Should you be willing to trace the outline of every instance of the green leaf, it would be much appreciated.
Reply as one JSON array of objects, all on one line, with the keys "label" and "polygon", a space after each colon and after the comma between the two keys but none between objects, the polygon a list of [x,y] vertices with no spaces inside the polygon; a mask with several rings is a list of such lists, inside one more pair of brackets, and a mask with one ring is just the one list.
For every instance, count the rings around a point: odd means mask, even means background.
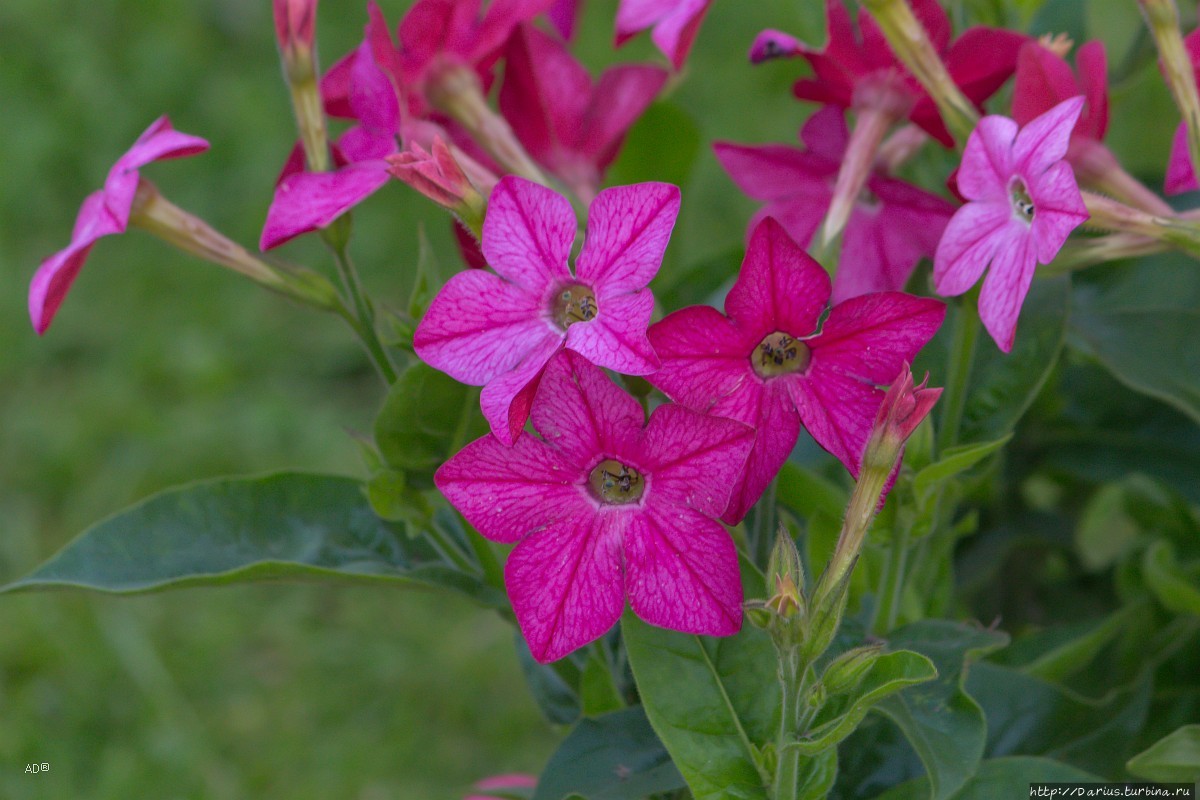
[{"label": "green leaf", "polygon": [[967,441],[994,441],[1010,433],[1037,396],[1057,362],[1064,343],[1071,300],[1071,286],[1068,279],[1064,277],[1035,281],[1022,308],[1019,328],[1012,351],[1004,355],[984,332],[977,343],[976,358],[966,402],[960,439]]},{"label": "green leaf", "polygon": [[642,707],[634,706],[597,717],[581,719],[553,755],[539,779],[533,800],[562,800],[574,794],[592,800],[641,800],[648,795],[684,788],[684,781],[648,721]]},{"label": "green leaf", "polygon": [[671,101],[660,101],[651,105],[630,129],[618,158],[609,170],[609,184],[625,184],[651,180],[684,185],[700,152],[701,136],[696,122],[681,106]]},{"label": "green leaf", "polygon": [[[1032,757],[1012,757],[983,761],[974,775],[955,792],[947,800],[996,800],[1000,798],[1028,797],[1030,783],[1065,783],[1098,782],[1098,777],[1072,766],[1044,758]],[[929,793],[928,780],[923,778],[900,785],[879,796],[877,800],[923,800]]]},{"label": "green leaf", "polygon": [[941,483],[964,472],[1005,445],[1012,438],[1010,433],[991,442],[965,444],[947,449],[940,459],[919,471],[914,478],[914,491],[919,506],[925,506],[932,499],[937,488]]},{"label": "green leaf", "polygon": [[691,789],[696,800],[735,798],[742,800],[766,800],[766,777],[756,743],[773,740],[777,732],[780,698],[774,649],[766,633],[747,624],[736,636],[714,639],[655,628],[626,612],[621,624],[629,658],[648,718]]},{"label": "green leaf", "polygon": [[900,650],[876,656],[869,670],[859,683],[846,693],[830,696],[813,721],[813,726],[806,736],[794,745],[806,756],[814,756],[832,747],[850,735],[872,707],[885,698],[907,687],[937,678],[937,671],[932,662],[921,654],[905,650]]},{"label": "green leaf", "polygon": [[572,724],[581,716],[581,701],[579,695],[579,687],[582,677],[580,668],[574,661],[579,657],[574,654],[551,664],[541,664],[534,659],[520,631],[514,633],[515,648],[522,673],[539,709],[548,722],[558,725]]},{"label": "green leaf", "polygon": [[1194,347],[1195,333],[1200,326],[1200,273],[1193,259],[1176,254],[1144,258],[1134,263],[1115,265],[1096,271],[1078,283],[1070,329],[1072,346],[1095,358],[1124,385],[1170,404],[1200,423],[1200,348]]},{"label": "green leaf", "polygon": [[1075,532],[1075,544],[1084,567],[1091,571],[1099,571],[1112,565],[1127,551],[1140,532],[1139,524],[1126,512],[1126,490],[1121,484],[1110,483],[1103,486],[1089,499],[1081,514]]},{"label": "green leaf", "polygon": [[777,501],[804,519],[808,519],[819,512],[829,518],[838,519],[844,514],[849,497],[848,491],[842,486],[820,475],[793,462],[789,461],[784,464],[777,477]]},{"label": "green leaf", "polygon": [[714,256],[707,257],[672,274],[672,279],[664,288],[655,288],[655,294],[665,309],[678,310],[691,305],[709,304],[720,307],[723,296],[718,294],[723,285],[736,274],[745,250],[739,245],[720,252]]},{"label": "green leaf", "polygon": [[1084,630],[1064,640],[1042,653],[1022,668],[1028,674],[1049,681],[1059,681],[1087,666],[1103,648],[1123,632],[1136,613],[1136,607],[1127,606],[1114,612],[1100,622],[1086,626]]},{"label": "green leaf", "polygon": [[1179,728],[1129,760],[1126,766],[1130,773],[1149,780],[1162,783],[1200,783],[1200,725],[1190,724]]},{"label": "green leaf", "polygon": [[942,620],[924,620],[900,628],[888,636],[889,647],[914,650],[928,657],[937,669],[938,679],[908,689],[879,703],[877,708],[895,722],[909,741],[925,766],[929,780],[929,798],[943,800],[958,791],[975,772],[983,755],[987,736],[987,727],[982,710],[962,686],[971,662],[985,653],[1004,647],[1008,640],[1007,634]]},{"label": "green leaf", "polygon": [[589,717],[620,709],[624,706],[613,680],[611,670],[598,653],[593,650],[585,665],[580,682],[580,696],[583,713]]},{"label": "green leaf", "polygon": [[487,432],[478,408],[478,390],[461,384],[448,376],[420,362],[414,362],[401,375],[391,389],[375,422],[375,440],[384,459],[391,467],[405,473],[410,486],[423,489],[433,487],[433,473],[462,445]]},{"label": "green leaf", "polygon": [[503,593],[451,568],[424,539],[408,539],[372,513],[359,482],[350,478],[293,473],[280,473],[256,478],[228,478],[191,484],[160,493],[88,529],[32,574],[2,588],[2,592],[71,588],[127,594],[193,586],[211,586],[252,581],[315,579],[434,586],[456,589],[485,606],[500,608],[508,604]]},{"label": "green leaf", "polygon": [[1172,612],[1196,615],[1200,615],[1200,586],[1178,566],[1173,545],[1165,539],[1159,539],[1145,551],[1142,561],[1143,572],[1148,587],[1164,607]]}]

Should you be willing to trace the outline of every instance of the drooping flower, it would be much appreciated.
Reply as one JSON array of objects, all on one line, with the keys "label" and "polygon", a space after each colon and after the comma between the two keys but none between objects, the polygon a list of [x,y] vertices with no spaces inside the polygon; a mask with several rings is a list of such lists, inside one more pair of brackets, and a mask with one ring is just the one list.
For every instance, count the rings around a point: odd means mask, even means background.
[{"label": "drooping flower", "polygon": [[1073,229],[1089,218],[1070,165],[1064,161],[1072,131],[1085,101],[1079,96],[1059,104],[1018,130],[1017,122],[1002,116],[986,116],[968,139],[957,179],[959,192],[969,201],[952,217],[934,258],[934,281],[937,292],[948,297],[966,292],[988,270],[980,292],[979,313],[986,329],[1003,352],[1011,351],[1019,313],[1037,265],[1051,262]]},{"label": "drooping flower", "polygon": [[104,186],[86,198],[77,216],[70,244],[64,249],[44,260],[32,279],[28,301],[32,324],[39,335],[45,332],[77,276],[95,242],[101,237],[126,232],[140,179],[139,168],[156,161],[195,155],[208,149],[209,145],[205,140],[176,131],[165,114],[154,122],[117,161],[108,173]]},{"label": "drooping flower", "polygon": [[594,196],[626,133],[667,81],[666,70],[646,65],[622,65],[606,70],[595,84],[587,72],[559,41],[531,25],[521,25],[509,40],[504,80],[499,97],[500,107],[521,142],[535,160],[566,183],[585,201]]},{"label": "drooping flower", "polygon": [[[955,208],[946,201],[876,170],[868,176],[863,191],[851,210],[844,234],[833,290],[834,303],[872,292],[902,290],[920,258],[931,257]],[[718,141],[713,147],[718,159],[738,187],[752,198],[767,202],[751,221],[747,231],[754,230],[762,219],[773,216],[799,245],[808,246],[827,211],[849,137],[842,110],[828,105],[811,116],[799,133],[806,150],[782,145],[747,146]]]},{"label": "drooping flower", "polygon": [[616,19],[616,44],[619,46],[641,31],[652,27],[651,39],[659,50],[670,60],[676,70],[681,69],[712,0],[621,0]]},{"label": "drooping flower", "polygon": [[[879,27],[865,8],[859,10],[858,37],[843,0],[827,0],[828,40],[825,47],[817,51],[789,35],[773,30],[763,31],[751,47],[751,60],[757,63],[768,58],[801,57],[810,63],[815,75],[798,81],[793,90],[798,98],[850,109],[883,108],[913,121],[948,148],[954,143],[932,98],[895,55]],[[982,27],[970,28],[951,43],[951,22],[937,0],[911,0],[912,9],[945,64],[951,78],[965,96],[978,106],[995,92],[1014,71],[1018,50],[1027,37],[1012,31]]]},{"label": "drooping flower", "polygon": [[510,445],[524,426],[540,374],[551,357],[563,347],[581,354],[597,365],[630,375],[646,375],[660,365],[645,333],[655,302],[647,285],[659,269],[679,209],[680,195],[677,186],[651,182],[603,190],[590,205],[587,236],[573,276],[566,265],[576,233],[576,218],[567,199],[546,187],[508,175],[493,190],[483,228],[482,252],[495,273],[473,269],[454,275],[438,293],[414,335],[414,347],[419,358],[464,383],[484,386],[480,404],[495,437]]},{"label": "drooping flower", "polygon": [[635,614],[653,625],[698,634],[731,635],[740,629],[742,594],[735,545],[715,518],[724,510],[755,435],[745,425],[671,404],[657,407],[645,425],[642,406],[580,355],[566,351],[549,362],[532,406],[532,421],[541,438],[526,434],[510,447],[489,435],[468,445],[438,470],[434,482],[446,497],[488,540],[517,543],[505,566],[505,582],[518,623],[534,657],[542,663],[555,660],[604,634],[620,617],[627,597]]},{"label": "drooping flower", "polygon": [[941,302],[894,292],[863,295],[833,306],[823,324],[820,320],[830,296],[830,280],[823,268],[800,248],[774,219],[766,218],[754,230],[737,280],[726,298],[725,315],[706,305],[676,311],[650,328],[650,339],[662,361],[662,368],[647,379],[673,400],[703,412],[739,420],[757,429],[754,448],[722,519],[731,524],[738,522],[766,488],[795,446],[801,425],[855,476],[883,394],[879,386],[889,383],[937,331],[945,312]]}]

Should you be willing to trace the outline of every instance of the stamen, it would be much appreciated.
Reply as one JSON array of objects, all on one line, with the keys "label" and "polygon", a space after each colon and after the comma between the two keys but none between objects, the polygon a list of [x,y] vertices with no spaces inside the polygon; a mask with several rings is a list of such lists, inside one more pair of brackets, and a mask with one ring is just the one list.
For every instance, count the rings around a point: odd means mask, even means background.
[{"label": "stamen", "polygon": [[602,503],[619,505],[636,502],[642,497],[645,486],[644,479],[638,471],[613,459],[605,459],[594,467],[589,476],[589,483],[593,496]]},{"label": "stamen", "polygon": [[1009,185],[1010,200],[1015,213],[1019,218],[1031,223],[1035,214],[1035,207],[1024,181],[1019,177],[1014,177]]},{"label": "stamen", "polygon": [[553,313],[554,321],[564,330],[578,322],[586,322],[595,318],[598,313],[598,305],[593,291],[587,286],[578,284],[564,287],[554,300],[553,307]]},{"label": "stamen", "polygon": [[767,378],[799,372],[807,368],[811,360],[811,351],[805,343],[783,332],[777,331],[764,338],[760,344],[751,355],[751,365],[760,377]]}]

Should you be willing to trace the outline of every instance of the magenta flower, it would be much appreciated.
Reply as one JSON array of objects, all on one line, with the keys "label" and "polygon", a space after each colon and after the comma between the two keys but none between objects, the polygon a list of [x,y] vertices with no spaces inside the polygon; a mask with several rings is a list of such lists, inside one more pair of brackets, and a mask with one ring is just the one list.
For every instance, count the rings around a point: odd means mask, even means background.
[{"label": "magenta flower", "polygon": [[154,122],[117,161],[109,171],[103,188],[89,195],[84,201],[76,219],[70,243],[67,247],[44,260],[32,279],[28,299],[29,311],[34,329],[40,335],[47,329],[83,265],[94,243],[101,237],[126,232],[135,195],[140,179],[139,168],[156,161],[195,155],[209,148],[208,141],[173,130],[168,117],[164,115]]},{"label": "magenta flower", "polygon": [[[853,207],[846,227],[832,294],[834,303],[872,292],[902,290],[920,258],[931,257],[955,208],[947,201],[877,171],[868,176],[864,190]],[[752,198],[767,202],[752,219],[747,231],[754,230],[762,219],[773,216],[799,245],[808,246],[828,210],[833,195],[835,182],[849,139],[842,110],[828,105],[812,115],[801,130],[800,139],[807,150],[781,145],[752,146],[723,142],[713,144],[718,159],[740,189]]]},{"label": "magenta flower", "polygon": [[623,65],[607,70],[595,84],[583,67],[558,40],[530,25],[521,25],[509,40],[504,79],[499,98],[500,108],[529,154],[547,169],[565,181],[585,201],[594,196],[627,131],[662,88],[668,76],[665,70],[648,65]]},{"label": "magenta flower", "polygon": [[681,69],[712,0],[621,0],[616,16],[616,44],[619,46],[644,29],[653,27],[651,38],[655,45],[671,62],[676,70]]},{"label": "magenta flower", "polygon": [[478,781],[472,788],[478,792],[488,792],[488,794],[473,793],[463,798],[463,800],[501,800],[505,797],[513,796],[507,791],[515,789],[519,790],[536,788],[537,782],[536,776],[520,773],[512,773],[493,776]]},{"label": "magenta flower", "polygon": [[469,444],[439,469],[434,481],[449,501],[489,540],[517,543],[505,566],[505,582],[518,623],[534,657],[543,663],[555,660],[604,634],[620,618],[627,596],[634,613],[653,625],[696,634],[730,635],[740,630],[742,591],[734,542],[714,518],[723,511],[755,436],[745,425],[669,404],[657,407],[644,427],[642,407],[584,358],[568,351],[549,362],[532,407],[532,423],[542,438],[523,436],[510,448],[491,435]]},{"label": "magenta flower", "polygon": [[[1173,139],[1172,146],[1167,167],[1164,191],[1171,196],[1189,191],[1200,189],[1200,184],[1197,180],[1196,171],[1190,159],[1187,136],[1187,128],[1185,122],[1180,122]],[[1192,65],[1196,82],[1200,86],[1200,27],[1183,38],[1188,57]]]},{"label": "magenta flower", "polygon": [[483,227],[482,252],[495,273],[471,269],[453,276],[436,296],[414,335],[414,347],[419,358],[464,383],[484,386],[480,406],[498,440],[510,445],[524,426],[540,374],[553,355],[565,346],[599,365],[628,375],[646,375],[660,366],[645,332],[655,303],[647,285],[659,269],[680,206],[679,188],[668,184],[646,183],[604,189],[590,205],[587,237],[573,276],[566,265],[576,233],[576,219],[568,201],[551,189],[510,175],[498,183],[492,194]]},{"label": "magenta flower", "polygon": [[[799,99],[849,108],[878,108],[907,117],[948,148],[954,143],[931,97],[894,54],[881,30],[865,8],[859,10],[857,37],[851,17],[842,0],[827,0],[828,42],[822,50],[814,50],[793,37],[773,30],[763,31],[752,45],[751,60],[756,63],[775,57],[801,57],[810,63],[814,76],[797,81],[793,91]],[[951,43],[951,22],[937,0],[911,0],[913,11],[946,65],[949,74],[966,97],[979,106],[1009,78],[1015,67],[1018,50],[1027,37],[1015,32],[984,27],[970,28]]]},{"label": "magenta flower", "polygon": [[889,292],[860,296],[834,306],[823,323],[819,323],[832,289],[825,270],[794,243],[775,220],[767,217],[754,230],[737,280],[725,300],[726,315],[704,305],[676,311],[650,328],[650,339],[662,361],[662,368],[648,379],[671,399],[700,411],[731,418],[755,427],[758,437],[722,520],[737,523],[761,495],[794,448],[802,424],[815,440],[856,475],[883,393],[878,387],[890,382],[936,332],[944,316],[944,305],[936,300]]},{"label": "magenta flower", "polygon": [[1019,130],[1015,121],[1001,116],[986,116],[968,139],[957,179],[958,191],[969,201],[952,217],[934,258],[934,279],[937,292],[945,296],[962,294],[988,269],[980,294],[979,310],[984,326],[1003,352],[1011,351],[1019,313],[1037,265],[1049,263],[1062,247],[1071,231],[1089,217],[1070,165],[1064,161],[1072,132],[1085,100],[1080,96],[1060,103]]}]

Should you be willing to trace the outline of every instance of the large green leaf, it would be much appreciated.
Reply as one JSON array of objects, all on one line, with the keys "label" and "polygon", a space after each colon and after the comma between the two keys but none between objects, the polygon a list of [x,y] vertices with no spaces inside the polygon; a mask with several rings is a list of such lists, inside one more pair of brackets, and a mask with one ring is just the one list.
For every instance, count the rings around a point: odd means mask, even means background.
[{"label": "large green leaf", "polygon": [[539,779],[533,800],[559,800],[576,795],[592,800],[640,800],[648,795],[683,788],[684,781],[648,721],[642,707],[635,706],[595,717],[582,719],[554,753]]},{"label": "large green leaf", "polygon": [[746,625],[738,635],[715,640],[649,626],[628,612],[621,622],[628,655],[648,718],[690,787],[696,800],[735,798],[742,800],[766,800],[765,777],[755,742],[775,741],[780,701],[774,648],[763,631]]},{"label": "large green leaf", "polygon": [[1127,386],[1171,404],[1200,423],[1200,348],[1195,347],[1196,332],[1200,329],[1200,272],[1194,260],[1178,254],[1149,257],[1135,262],[1094,270],[1077,284],[1070,328],[1070,344],[1095,358]]},{"label": "large green leaf", "polygon": [[192,484],[162,492],[88,529],[31,574],[0,589],[4,592],[73,588],[127,594],[190,586],[217,585],[249,581],[313,579],[440,586],[461,591],[484,605],[505,606],[503,593],[451,568],[424,538],[409,539],[372,513],[359,482],[350,478],[283,472],[263,477],[222,479]]},{"label": "large green leaf", "polygon": [[1147,585],[1164,607],[1173,612],[1200,616],[1200,582],[1191,577],[1178,565],[1175,549],[1167,539],[1159,539],[1145,551],[1142,561],[1143,573]]},{"label": "large green leaf", "polygon": [[[1065,783],[1098,782],[1096,776],[1066,764],[1043,758],[1031,757],[1012,757],[983,761],[972,777],[954,793],[948,796],[948,800],[997,800],[1001,798],[1028,797],[1031,783]],[[922,800],[928,794],[927,779],[919,779],[901,785],[879,796],[877,800]]]},{"label": "large green leaf", "polygon": [[928,657],[937,668],[937,679],[908,689],[881,702],[876,708],[895,722],[909,741],[925,766],[929,781],[929,798],[944,800],[959,790],[974,773],[983,755],[987,736],[987,726],[980,705],[962,688],[970,662],[982,655],[1004,646],[1009,639],[1004,633],[943,620],[925,620],[902,627],[888,636],[889,647],[916,651]]},{"label": "large green leaf", "polygon": [[1181,727],[1129,760],[1127,767],[1130,773],[1157,782],[1200,783],[1200,725],[1192,724]]}]

